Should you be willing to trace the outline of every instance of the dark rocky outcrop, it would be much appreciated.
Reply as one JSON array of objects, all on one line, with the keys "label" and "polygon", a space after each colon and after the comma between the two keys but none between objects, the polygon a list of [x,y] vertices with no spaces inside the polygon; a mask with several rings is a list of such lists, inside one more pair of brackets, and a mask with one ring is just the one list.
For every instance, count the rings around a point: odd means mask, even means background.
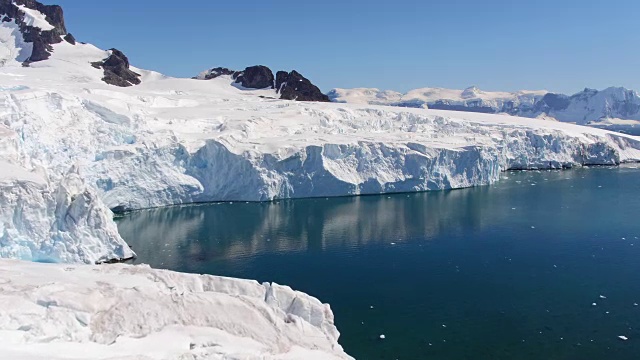
[{"label": "dark rocky outcrop", "polygon": [[19,5],[23,5],[28,8],[36,10],[40,12],[46,16],[46,20],[55,28],[52,32],[56,32],[60,35],[64,35],[67,33],[65,25],[64,16],[63,11],[61,7],[57,5],[45,5],[35,0],[14,0],[15,3]]},{"label": "dark rocky outcrop", "polygon": [[257,89],[274,88],[274,76],[272,71],[268,67],[260,65],[248,67],[241,71],[237,71],[222,67],[213,68],[205,72],[194,78],[194,79],[209,80],[225,75],[231,75],[235,82],[245,88],[250,89]]},{"label": "dark rocky outcrop", "polygon": [[[22,56],[23,65],[27,66],[31,63],[48,59],[53,51],[53,45],[66,41],[72,45],[76,45],[76,39],[72,34],[68,33],[65,25],[63,9],[56,5],[45,5],[35,0],[0,0],[0,16],[3,22],[14,22],[19,28],[25,42],[34,44],[31,53],[26,59]],[[120,51],[113,49],[111,55],[103,61],[92,63],[93,67],[104,69],[104,81],[109,84],[125,87],[141,83],[139,75],[129,69],[129,62],[126,56]],[[36,27],[27,25],[26,14],[19,6],[23,6],[41,13],[53,29],[46,30]]]},{"label": "dark rocky outcrop", "polygon": [[37,38],[33,43],[33,47],[31,56],[26,60],[25,65],[27,65],[30,63],[46,60],[50,57],[53,50],[53,48],[51,45],[41,38]]},{"label": "dark rocky outcrop", "polygon": [[108,84],[123,87],[127,87],[141,83],[140,75],[130,70],[130,66],[128,58],[120,51],[116,49],[110,49],[111,55],[103,61],[91,63],[96,68],[100,68],[104,69],[104,77],[101,79]]},{"label": "dark rocky outcrop", "polygon": [[[0,0],[0,14],[6,14],[2,21],[9,22],[13,21],[18,25],[23,36],[25,42],[33,43],[33,50],[31,56],[24,62],[27,64],[33,62],[45,60],[49,58],[53,49],[51,45],[59,43],[63,41],[63,37],[67,35],[63,11],[61,7],[56,5],[44,5],[37,1],[33,0]],[[54,28],[50,30],[43,30],[39,28],[27,25],[25,21],[25,15],[23,11],[19,9],[17,5],[21,5],[44,14],[46,19]]]},{"label": "dark rocky outcrop", "polygon": [[314,85],[306,78],[296,71],[294,70],[289,73],[280,70],[276,75],[276,89],[281,96],[281,99],[304,101],[330,102],[330,100],[328,96],[322,93],[318,87]]},{"label": "dark rocky outcrop", "polygon": [[214,79],[216,78],[223,75],[233,75],[235,80],[236,75],[238,72],[227,68],[221,67],[217,67],[211,69],[196,77],[193,79],[208,80]]},{"label": "dark rocky outcrop", "polygon": [[542,99],[535,104],[535,111],[540,112],[548,113],[551,111],[558,111],[565,110],[570,105],[571,101],[570,97],[566,95],[560,94],[550,93],[546,93],[542,98]]},{"label": "dark rocky outcrop", "polygon": [[208,80],[213,79],[223,75],[230,75],[235,82],[244,88],[251,89],[276,89],[281,99],[303,101],[311,101],[330,102],[329,97],[321,92],[319,88],[314,85],[306,78],[296,71],[287,72],[283,71],[278,71],[275,78],[270,68],[260,65],[248,67],[242,71],[236,71],[222,67],[216,67],[202,73],[193,79]]},{"label": "dark rocky outcrop", "polygon": [[76,40],[74,36],[70,33],[68,33],[64,38],[64,40],[73,45],[76,45]]},{"label": "dark rocky outcrop", "polygon": [[260,65],[248,67],[243,71],[234,75],[236,82],[237,83],[246,88],[255,89],[274,88],[274,76],[272,71],[268,67]]}]

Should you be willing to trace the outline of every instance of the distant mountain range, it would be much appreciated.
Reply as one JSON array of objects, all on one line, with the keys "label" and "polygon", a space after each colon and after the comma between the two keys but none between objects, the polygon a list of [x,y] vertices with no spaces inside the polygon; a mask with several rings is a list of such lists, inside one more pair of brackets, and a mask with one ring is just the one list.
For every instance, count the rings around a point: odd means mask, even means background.
[{"label": "distant mountain range", "polygon": [[640,96],[638,92],[620,87],[611,87],[600,91],[588,88],[573,95],[567,95],[543,91],[493,92],[483,91],[476,87],[470,87],[463,90],[456,90],[440,88],[422,88],[403,93],[388,90],[384,91],[372,88],[334,89],[327,94],[332,101],[339,102],[419,108],[487,113],[503,113],[516,116],[547,119],[580,124],[635,124],[640,118]]}]

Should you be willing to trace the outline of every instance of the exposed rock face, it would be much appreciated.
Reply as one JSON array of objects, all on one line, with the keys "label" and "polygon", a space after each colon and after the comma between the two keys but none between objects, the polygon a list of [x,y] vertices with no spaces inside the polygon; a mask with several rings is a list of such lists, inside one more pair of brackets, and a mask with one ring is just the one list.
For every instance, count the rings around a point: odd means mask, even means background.
[{"label": "exposed rock face", "polygon": [[76,40],[74,36],[70,33],[68,33],[64,38],[64,40],[73,45],[75,45],[76,44]]},{"label": "exposed rock face", "polygon": [[[62,42],[62,37],[68,34],[65,25],[63,11],[61,7],[56,5],[44,5],[34,0],[0,0],[0,14],[7,15],[2,20],[8,22],[13,21],[18,25],[23,36],[25,42],[33,43],[33,50],[31,55],[24,63],[29,63],[45,60],[49,58],[53,50],[51,45]],[[44,14],[47,22],[54,28],[45,30],[38,27],[27,25],[25,12],[20,9],[17,5],[21,5]]]},{"label": "exposed rock face", "polygon": [[195,79],[206,80],[210,80],[218,77],[224,75],[231,75],[235,77],[238,72],[237,71],[222,67],[216,67],[202,73],[196,77],[193,78]]},{"label": "exposed rock face", "polygon": [[274,75],[270,68],[260,65],[248,67],[243,71],[236,71],[222,67],[218,67],[202,72],[193,79],[207,80],[214,79],[220,76],[227,75],[232,77],[236,83],[247,89],[275,89],[282,99],[304,101],[313,101],[330,102],[329,97],[321,92],[319,88],[312,84],[310,81],[295,70],[290,72],[282,71],[278,71],[274,80]]},{"label": "exposed rock face", "polygon": [[328,96],[322,93],[318,87],[314,85],[306,78],[296,71],[294,70],[289,73],[280,70],[276,75],[276,89],[281,95],[281,99],[304,101],[330,102],[330,100]]},{"label": "exposed rock face", "polygon": [[248,67],[243,71],[234,75],[234,77],[237,83],[246,88],[257,89],[274,88],[274,76],[272,71],[268,67],[260,65]]},{"label": "exposed rock face", "polygon": [[104,76],[102,80],[111,85],[122,87],[127,87],[140,84],[141,80],[139,79],[140,75],[130,70],[130,66],[128,58],[120,51],[116,49],[110,49],[111,55],[106,59],[101,62],[96,62],[92,63],[92,66],[104,69]]},{"label": "exposed rock face", "polygon": [[[14,0],[13,3],[26,6],[28,8],[36,10],[42,13],[46,16],[46,20],[51,24],[60,35],[64,35],[67,33],[64,20],[64,16],[63,11],[61,7],[57,5],[45,5],[37,1],[33,0]],[[2,1],[6,3],[10,3],[13,1],[7,0]]]}]

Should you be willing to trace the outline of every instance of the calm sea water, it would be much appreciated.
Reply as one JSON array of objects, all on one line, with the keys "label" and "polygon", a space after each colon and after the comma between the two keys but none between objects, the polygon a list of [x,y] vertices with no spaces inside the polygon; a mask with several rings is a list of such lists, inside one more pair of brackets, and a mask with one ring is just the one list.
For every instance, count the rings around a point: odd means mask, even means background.
[{"label": "calm sea water", "polygon": [[505,178],[493,186],[454,191],[345,198],[296,200],[273,203],[240,203],[177,207],[132,213],[119,220],[119,231],[139,255],[137,262],[172,270],[275,281],[313,295],[332,305],[345,350],[358,359],[640,359],[640,255],[640,168],[594,168],[564,171],[505,173]]}]

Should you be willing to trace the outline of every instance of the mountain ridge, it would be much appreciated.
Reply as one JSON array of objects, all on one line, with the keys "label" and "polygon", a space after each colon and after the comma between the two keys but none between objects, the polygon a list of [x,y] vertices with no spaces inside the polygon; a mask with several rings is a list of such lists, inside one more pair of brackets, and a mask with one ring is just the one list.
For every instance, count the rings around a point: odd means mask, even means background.
[{"label": "mountain ridge", "polygon": [[403,93],[373,88],[333,89],[327,94],[333,102],[363,103],[374,105],[382,105],[486,113],[503,114],[532,118],[543,118],[584,125],[602,122],[611,119],[635,120],[640,121],[640,93],[621,87],[610,87],[603,90],[587,89],[572,95],[568,95],[541,90],[535,91],[525,90],[514,92],[483,91],[474,86],[463,90],[440,88],[420,88]]},{"label": "mountain ridge", "polygon": [[[54,46],[65,41],[74,47],[77,43],[74,35],[67,32],[62,6],[54,5],[46,5],[34,0],[0,0],[0,20],[5,28],[12,31],[6,38],[15,38],[15,44],[8,44],[3,40],[4,51],[0,48],[1,64],[15,61],[27,67],[32,64],[50,59],[54,51]],[[313,101],[330,102],[329,98],[316,86],[295,70],[290,72],[278,71],[275,75],[270,68],[260,65],[247,67],[242,71],[236,71],[224,68],[213,68],[193,78],[199,80],[210,80],[223,75],[229,75],[233,81],[229,85],[240,86],[245,89],[260,89],[269,88],[274,89],[281,99],[301,101]],[[128,57],[122,51],[112,48],[107,51],[102,59],[90,62],[85,65],[104,70],[102,81],[110,85],[121,87],[129,87],[141,84],[144,78],[131,68]]]}]

